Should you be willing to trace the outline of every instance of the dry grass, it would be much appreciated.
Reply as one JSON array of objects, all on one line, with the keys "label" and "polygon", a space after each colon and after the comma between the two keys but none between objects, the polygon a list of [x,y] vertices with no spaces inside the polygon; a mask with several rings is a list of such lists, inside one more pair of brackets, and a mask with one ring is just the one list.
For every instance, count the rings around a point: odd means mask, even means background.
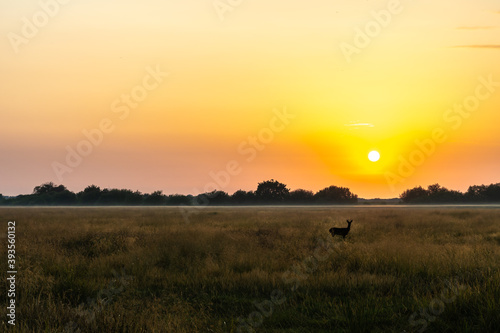
[{"label": "dry grass", "polygon": [[[500,327],[500,210],[467,208],[388,208],[354,207],[212,208],[196,209],[188,224],[177,208],[4,208],[0,209],[0,219],[5,226],[8,220],[17,220],[18,292],[17,325],[13,332],[62,332],[70,324],[84,332],[237,332],[239,317],[247,319],[257,308],[251,303],[268,301],[273,291],[280,290],[287,299],[283,304],[274,306],[272,313],[254,328],[263,332],[383,332],[418,331],[424,324],[414,322],[425,317],[419,314],[411,323],[410,315],[433,304],[448,287],[447,280],[461,287],[461,293],[431,320],[427,319],[427,332],[493,332]],[[327,231],[331,226],[345,227],[347,218],[355,220],[346,241],[331,238]],[[308,268],[299,265],[314,257],[319,238],[327,240],[329,254]],[[287,272],[301,279],[296,291],[283,277]],[[105,304],[92,304],[111,288],[113,293]],[[1,240],[0,258],[6,258],[5,238]],[[116,272],[125,272],[126,279],[117,279]],[[4,291],[0,296],[2,306],[7,305]],[[7,328],[4,315],[0,329]]]}]

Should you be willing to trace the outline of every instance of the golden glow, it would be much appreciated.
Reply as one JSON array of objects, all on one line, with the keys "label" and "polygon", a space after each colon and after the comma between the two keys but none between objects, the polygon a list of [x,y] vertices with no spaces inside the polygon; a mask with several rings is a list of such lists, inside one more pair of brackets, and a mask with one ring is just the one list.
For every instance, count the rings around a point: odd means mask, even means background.
[{"label": "golden glow", "polygon": [[[91,0],[63,5],[53,17],[14,52],[8,38],[3,39],[0,55],[0,131],[3,143],[0,147],[1,194],[8,195],[31,192],[33,187],[47,181],[66,184],[71,190],[79,190],[92,183],[104,187],[125,187],[147,192],[160,189],[167,193],[192,193],[206,185],[234,159],[242,170],[219,188],[230,193],[239,189],[254,190],[258,182],[273,178],[285,183],[292,189],[303,188],[315,191],[330,185],[346,186],[361,197],[396,197],[406,188],[438,182],[452,189],[466,190],[468,185],[498,182],[500,133],[496,128],[500,120],[500,88],[493,83],[489,98],[482,98],[479,107],[462,118],[457,129],[444,119],[446,111],[475,93],[479,77],[492,76],[494,82],[500,81],[500,68],[497,64],[500,50],[498,1],[462,2],[447,0],[436,2],[402,2],[402,11],[347,62],[339,46],[343,42],[354,45],[357,30],[373,19],[372,13],[387,8],[387,0],[338,2],[319,0],[312,6],[307,2],[249,2],[226,12],[223,22],[210,2],[182,1],[125,1],[119,5]],[[115,128],[59,182],[51,166],[55,160],[64,164],[68,146],[74,148],[86,138],[82,131],[96,129],[104,118],[111,119]],[[142,84],[147,67],[158,67],[170,74],[123,118],[112,106],[113,102]],[[33,29],[23,27],[23,17],[31,18],[41,8],[24,2],[4,1],[0,6],[0,32],[3,36]],[[427,142],[436,128],[444,129],[446,140],[435,145],[420,164],[394,188],[389,187],[385,174],[391,172],[399,175],[398,169],[405,160],[418,158],[419,144]],[[241,152],[240,145],[270,126],[274,109],[284,107],[295,116],[266,143],[257,141],[255,158]],[[383,156],[375,164],[367,158],[367,152],[376,149]],[[474,166],[463,158],[474,154]]]}]

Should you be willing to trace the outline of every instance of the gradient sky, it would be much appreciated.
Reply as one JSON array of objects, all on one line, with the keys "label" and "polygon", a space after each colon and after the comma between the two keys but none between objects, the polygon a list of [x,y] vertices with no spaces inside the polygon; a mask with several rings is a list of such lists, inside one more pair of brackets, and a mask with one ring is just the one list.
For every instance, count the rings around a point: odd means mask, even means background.
[{"label": "gradient sky", "polygon": [[[221,173],[230,161],[236,161],[239,170],[218,188],[232,194],[237,189],[255,190],[258,182],[273,178],[285,183],[292,189],[303,188],[316,191],[330,185],[346,186],[361,197],[396,197],[408,187],[438,183],[449,188],[464,191],[470,185],[500,182],[500,85],[483,86],[479,78],[500,82],[500,3],[492,0],[399,1],[398,11],[379,24],[371,13],[394,7],[393,1],[280,1],[244,0],[223,14],[215,9],[213,0],[71,1],[64,5],[54,1],[3,0],[0,6],[0,185],[0,194],[13,195],[32,192],[34,186],[51,180],[76,192],[93,183],[104,188],[126,188],[148,192],[161,189],[166,193],[201,193],[212,181],[211,173]],[[53,165],[66,165],[67,146],[74,148],[86,139],[82,131],[97,128],[103,119],[110,119],[113,128],[72,171],[57,175]],[[119,99],[142,84],[150,69],[169,73],[126,117],[115,108],[125,106]],[[276,112],[285,110],[295,117],[264,143],[260,142],[255,154],[249,154],[250,137],[266,134]],[[415,142],[429,142],[435,129],[441,129],[447,139],[426,146],[432,153],[419,152]],[[452,108],[467,101],[473,103],[478,89],[482,98],[472,112],[458,114]],[[376,24],[366,46],[355,40],[359,31]],[[373,149],[382,154],[379,162],[370,162],[366,156]],[[347,58],[342,49],[348,44],[359,50]],[[402,164],[411,159],[418,161],[409,172]],[[41,27],[34,31],[25,26],[35,22]],[[51,16],[42,12],[46,2]],[[214,1],[227,6],[227,1]]]}]

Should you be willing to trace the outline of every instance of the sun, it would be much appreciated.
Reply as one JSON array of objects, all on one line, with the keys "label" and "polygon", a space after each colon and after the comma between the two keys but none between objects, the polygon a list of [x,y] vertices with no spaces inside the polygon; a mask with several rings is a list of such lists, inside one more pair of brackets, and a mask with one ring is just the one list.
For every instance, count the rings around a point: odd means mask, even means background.
[{"label": "sun", "polygon": [[380,153],[377,151],[370,151],[368,155],[368,159],[373,162],[377,162],[380,158]]}]

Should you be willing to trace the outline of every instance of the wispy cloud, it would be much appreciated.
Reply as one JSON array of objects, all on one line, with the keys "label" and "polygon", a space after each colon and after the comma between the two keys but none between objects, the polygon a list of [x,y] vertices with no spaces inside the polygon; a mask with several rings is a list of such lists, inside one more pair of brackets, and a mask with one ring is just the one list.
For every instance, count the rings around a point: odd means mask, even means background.
[{"label": "wispy cloud", "polygon": [[494,26],[463,26],[455,28],[458,30],[484,30],[493,29],[496,27]]},{"label": "wispy cloud", "polygon": [[365,127],[369,127],[368,128],[374,127],[374,125],[370,123],[362,123],[357,122],[353,123],[343,125],[354,129]]},{"label": "wispy cloud", "polygon": [[452,48],[472,48],[489,49],[500,49],[500,44],[489,44],[491,45],[486,44],[484,45],[462,45],[452,46]]}]

